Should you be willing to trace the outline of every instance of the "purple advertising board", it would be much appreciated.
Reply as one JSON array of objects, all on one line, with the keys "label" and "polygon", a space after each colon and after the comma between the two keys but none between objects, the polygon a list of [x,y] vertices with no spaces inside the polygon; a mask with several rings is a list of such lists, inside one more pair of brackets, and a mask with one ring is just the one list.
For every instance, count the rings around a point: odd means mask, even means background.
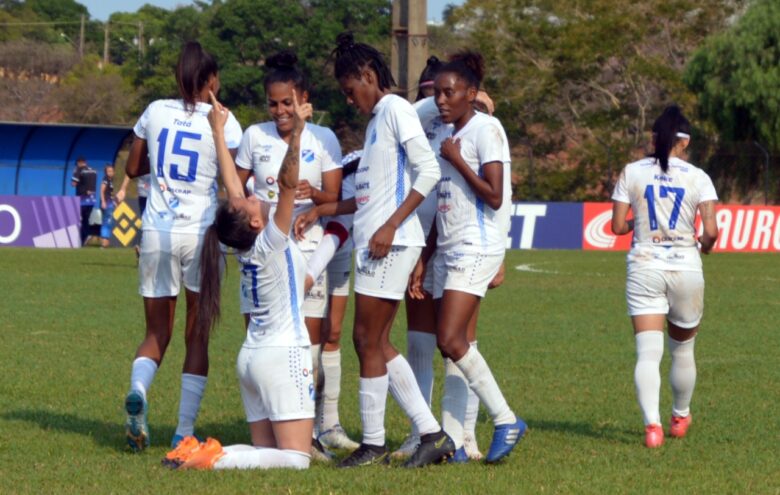
[{"label": "purple advertising board", "polygon": [[66,248],[81,247],[79,231],[80,219],[80,205],[78,197],[50,196],[20,196],[0,195],[0,246],[36,247],[47,248]]},{"label": "purple advertising board", "polygon": [[507,249],[582,249],[583,203],[563,203],[541,202],[539,203],[513,203],[511,213],[511,224],[507,244]]}]

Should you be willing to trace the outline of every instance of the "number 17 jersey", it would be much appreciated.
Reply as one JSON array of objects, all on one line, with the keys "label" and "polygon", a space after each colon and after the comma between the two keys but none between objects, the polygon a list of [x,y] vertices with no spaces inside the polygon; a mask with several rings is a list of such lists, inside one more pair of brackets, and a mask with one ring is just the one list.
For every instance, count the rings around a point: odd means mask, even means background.
[{"label": "number 17 jersey", "polygon": [[[188,112],[182,100],[157,100],[149,105],[134,127],[135,135],[147,141],[150,169],[150,193],[143,219],[143,229],[167,232],[202,234],[213,221],[217,206],[217,186],[218,164],[216,150],[210,125],[207,118],[212,105],[200,102],[195,105],[193,112]],[[242,133],[240,125],[231,113],[225,126],[225,139],[229,149],[239,148]]]},{"label": "number 17 jersey", "polygon": [[668,171],[664,173],[655,158],[649,157],[627,165],[622,172],[612,195],[614,201],[630,204],[634,215],[634,226],[632,247],[628,255],[628,270],[643,268],[684,271],[701,271],[701,260],[697,244],[695,222],[699,204],[706,201],[717,201],[717,194],[710,178],[704,171],[678,158],[670,157]]}]

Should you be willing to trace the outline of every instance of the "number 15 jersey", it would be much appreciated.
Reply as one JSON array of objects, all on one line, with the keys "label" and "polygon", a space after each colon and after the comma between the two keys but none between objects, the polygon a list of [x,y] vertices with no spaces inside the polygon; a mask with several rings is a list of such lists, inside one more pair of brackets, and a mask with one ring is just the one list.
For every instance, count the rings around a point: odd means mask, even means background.
[{"label": "number 15 jersey", "polygon": [[[207,118],[211,104],[197,102],[192,113],[186,111],[183,100],[157,100],[149,105],[134,127],[135,135],[147,141],[151,181],[149,198],[143,219],[143,230],[151,230],[169,232],[202,234],[213,221],[217,206],[217,186],[218,166],[216,150],[210,125]],[[225,139],[229,149],[239,148],[242,133],[240,125],[231,113],[225,126]]]},{"label": "number 15 jersey", "polygon": [[668,170],[665,174],[655,159],[649,157],[627,165],[622,172],[612,195],[614,201],[630,204],[634,215],[634,226],[632,247],[628,255],[628,270],[644,268],[684,271],[701,271],[701,261],[697,245],[695,221],[699,204],[706,201],[717,201],[717,194],[710,178],[704,171],[676,157],[670,158]]}]

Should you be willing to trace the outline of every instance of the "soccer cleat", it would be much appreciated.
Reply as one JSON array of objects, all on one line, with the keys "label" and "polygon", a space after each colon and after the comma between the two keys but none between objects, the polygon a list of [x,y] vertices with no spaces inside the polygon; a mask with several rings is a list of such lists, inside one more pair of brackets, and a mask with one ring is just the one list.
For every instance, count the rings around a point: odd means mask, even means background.
[{"label": "soccer cleat", "polygon": [[469,463],[470,459],[465,450],[464,447],[459,447],[454,453],[451,458],[449,458],[448,462],[454,464],[462,464]]},{"label": "soccer cleat", "polygon": [[193,436],[188,436],[181,439],[173,450],[167,453],[165,458],[162,461],[163,466],[175,469],[184,463],[194,451],[199,448],[200,444],[199,440]]},{"label": "soccer cleat", "polygon": [[675,438],[683,438],[686,434],[689,427],[692,421],[691,415],[683,417],[673,416],[671,418],[670,435]]},{"label": "soccer cleat", "polygon": [[476,438],[474,432],[464,432],[464,442],[463,447],[465,452],[469,459],[478,461],[483,458],[483,454],[479,450]]},{"label": "soccer cleat", "polygon": [[389,463],[389,454],[386,446],[377,446],[366,444],[360,444],[360,446],[346,458],[341,461],[338,465],[339,468],[349,468],[376,465],[385,465]]},{"label": "soccer cleat", "polygon": [[310,455],[312,460],[319,462],[328,463],[334,461],[334,455],[323,446],[321,442],[317,439],[313,438],[312,443]]},{"label": "soccer cleat", "polygon": [[664,434],[662,426],[658,424],[653,424],[645,426],[645,443],[646,447],[651,448],[657,448],[662,446],[664,442]]},{"label": "soccer cleat", "polygon": [[420,444],[414,453],[403,465],[403,467],[412,468],[421,467],[432,464],[438,464],[447,461],[454,453],[456,449],[453,440],[442,430],[437,432],[420,436]]},{"label": "soccer cleat", "polygon": [[420,437],[412,434],[409,434],[404,441],[400,447],[396,451],[392,452],[391,457],[395,459],[406,459],[412,456],[418,447],[420,443]]},{"label": "soccer cleat", "polygon": [[513,424],[502,425],[496,426],[494,432],[491,444],[485,459],[485,463],[496,463],[511,453],[511,452],[526,432],[527,426],[523,420],[518,417],[516,422]]},{"label": "soccer cleat", "polygon": [[127,415],[125,426],[127,442],[131,449],[135,452],[139,452],[150,446],[150,438],[147,420],[147,412],[148,406],[146,401],[140,392],[133,390],[128,393],[125,399],[125,408]]},{"label": "soccer cleat", "polygon": [[333,449],[336,449],[353,451],[359,447],[358,443],[350,439],[342,426],[337,424],[331,428],[321,433],[318,437],[318,439],[322,446]]},{"label": "soccer cleat", "polygon": [[198,448],[192,450],[186,459],[184,463],[179,466],[178,469],[185,470],[191,469],[204,470],[212,469],[217,460],[225,455],[224,451],[219,441],[213,438],[209,438],[204,442],[199,444]]}]

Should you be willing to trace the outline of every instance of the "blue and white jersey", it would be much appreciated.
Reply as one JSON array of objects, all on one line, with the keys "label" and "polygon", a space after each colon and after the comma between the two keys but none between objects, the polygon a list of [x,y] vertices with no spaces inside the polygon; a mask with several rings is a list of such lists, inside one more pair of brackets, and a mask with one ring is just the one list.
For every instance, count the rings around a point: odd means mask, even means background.
[{"label": "blue and white jersey", "polygon": [[[213,221],[217,206],[217,187],[218,161],[211,129],[207,117],[212,105],[197,102],[192,113],[188,112],[182,100],[157,100],[149,105],[134,127],[135,135],[147,142],[151,173],[149,198],[143,218],[143,230],[202,234]],[[225,138],[229,149],[237,148],[241,139],[241,127],[231,113],[225,126]]]},{"label": "blue and white jersey", "polygon": [[[244,134],[236,158],[236,166],[252,171],[254,176],[254,194],[263,201],[274,204],[278,202],[279,187],[276,181],[284,158],[289,147],[278,133],[274,121],[251,125]],[[307,123],[301,136],[301,152],[299,172],[299,180],[307,180],[314,188],[322,190],[322,174],[328,172],[340,169],[342,156],[340,145],[334,133],[329,128]],[[305,239],[296,242],[302,251],[313,251],[322,237],[322,227],[316,223],[305,234]],[[312,199],[295,199],[294,217],[314,207]]]},{"label": "blue and white jersey", "polygon": [[251,314],[244,347],[299,346],[309,346],[310,342],[302,309],[304,297],[303,289],[306,272],[306,259],[294,243],[289,242],[289,237],[279,229],[272,218],[258,236],[253,247],[249,250],[237,255],[242,271],[241,289],[242,296],[252,300],[253,307]]},{"label": "blue and white jersey", "polygon": [[[437,247],[443,250],[457,250],[463,252],[495,255],[504,253],[510,222],[511,198],[511,161],[507,137],[501,124],[496,118],[477,112],[462,129],[453,135],[454,126],[442,124],[438,118],[431,121],[428,137],[440,163],[442,174],[436,189],[437,201],[437,212],[436,221],[438,233]],[[441,143],[449,136],[460,141],[461,155],[464,160],[475,173],[481,176],[483,164],[499,161],[503,167],[503,199],[501,207],[496,211],[479,198],[465,179],[449,162],[440,156]]]},{"label": "blue and white jersey", "polygon": [[[411,169],[403,144],[417,136],[424,136],[424,132],[416,112],[410,103],[396,95],[388,94],[377,103],[373,110],[373,117],[367,127],[361,161],[355,174],[355,194],[357,210],[354,216],[353,232],[356,249],[367,248],[369,240],[374,234],[395,212],[411,192]],[[394,246],[425,246],[425,240],[417,214],[411,213],[396,231],[393,242]]]},{"label": "blue and white jersey", "polygon": [[706,201],[717,201],[717,194],[710,178],[705,172],[695,166],[676,157],[670,157],[668,171],[664,173],[656,159],[648,157],[625,166],[621,173],[612,196],[613,201],[630,204],[634,215],[634,225],[632,247],[627,257],[629,270],[644,268],[684,271],[701,271],[701,260],[697,244],[695,221],[699,204]]}]

